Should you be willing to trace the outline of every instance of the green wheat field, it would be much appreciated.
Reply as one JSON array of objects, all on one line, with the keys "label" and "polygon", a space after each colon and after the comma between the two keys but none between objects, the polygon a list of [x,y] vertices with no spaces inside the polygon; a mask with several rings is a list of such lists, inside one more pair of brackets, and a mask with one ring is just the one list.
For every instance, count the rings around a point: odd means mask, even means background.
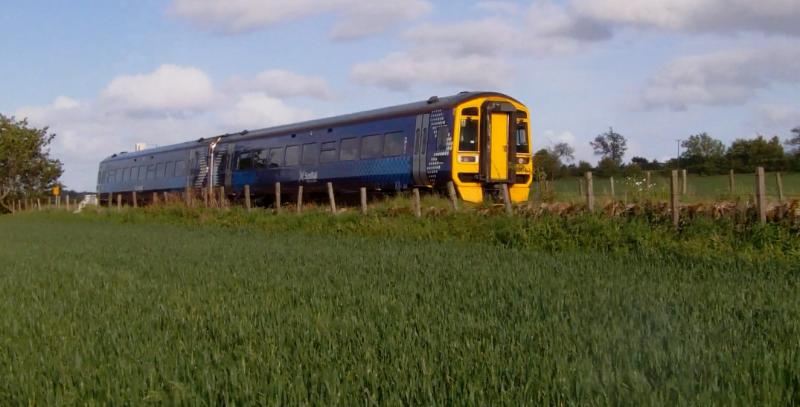
[{"label": "green wheat field", "polygon": [[800,237],[796,230],[771,225],[740,230],[733,226],[700,225],[677,234],[664,227],[587,217],[563,221],[453,215],[417,220],[411,216],[291,215],[142,210],[137,213],[31,213],[0,217],[0,405],[590,405],[641,406],[710,405],[777,406],[800,405]]}]

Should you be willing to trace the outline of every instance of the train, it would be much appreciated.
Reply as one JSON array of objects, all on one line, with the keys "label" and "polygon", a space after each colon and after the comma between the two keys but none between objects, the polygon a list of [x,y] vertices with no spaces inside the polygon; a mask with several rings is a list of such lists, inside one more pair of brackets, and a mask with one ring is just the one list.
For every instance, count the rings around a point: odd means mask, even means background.
[{"label": "train", "polygon": [[476,203],[498,197],[505,184],[512,202],[527,201],[533,174],[530,110],[520,101],[499,92],[463,92],[447,97],[434,96],[424,101],[287,125],[200,138],[192,141],[133,152],[116,153],[99,162],[97,191],[102,200],[121,193],[126,201],[134,190],[146,197],[151,192],[178,192],[192,189],[224,187],[225,194],[232,199],[242,198],[246,184],[254,198],[268,199],[275,192],[274,183],[280,183],[282,192],[290,194],[303,186],[304,193],[323,192],[328,181],[341,193],[356,192],[363,186],[376,193],[395,193],[414,188],[445,192],[451,182],[461,200]]}]

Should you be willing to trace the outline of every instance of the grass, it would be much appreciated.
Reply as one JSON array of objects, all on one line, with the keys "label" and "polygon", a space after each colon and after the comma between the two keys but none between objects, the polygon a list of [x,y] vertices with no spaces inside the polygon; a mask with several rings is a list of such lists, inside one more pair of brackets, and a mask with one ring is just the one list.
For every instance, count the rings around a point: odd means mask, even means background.
[{"label": "grass", "polygon": [[[570,224],[544,219],[538,227],[518,218],[449,215],[416,221],[409,216],[326,216],[322,214],[270,216],[259,214],[174,209],[81,214],[37,213],[0,217],[0,405],[195,404],[347,405],[384,404],[575,405],[791,405],[800,403],[800,285],[796,233],[775,237],[782,229],[770,227],[728,234],[725,227],[684,230],[682,236],[660,229],[590,217],[572,219]],[[662,248],[701,237],[733,250],[751,251],[745,256],[687,256],[671,256]],[[580,229],[607,237],[626,249],[614,250],[586,242],[571,243],[569,234]],[[634,233],[653,247],[628,241]]]},{"label": "grass", "polygon": [[[729,175],[704,176],[689,174],[687,181],[687,195],[681,198],[685,202],[691,202],[734,199],[751,200],[754,194],[755,174],[735,174],[735,188],[733,193],[730,192]],[[654,171],[651,180],[653,187],[648,191],[643,193],[624,177],[616,177],[615,182],[616,199],[632,199],[638,196],[668,200],[670,179]],[[564,178],[552,182],[556,201],[578,201],[582,199],[579,188],[579,178]],[[789,199],[800,199],[800,173],[782,173],[784,188],[784,198]],[[593,182],[596,196],[603,198],[611,198],[611,190],[610,179],[595,176]],[[776,177],[774,173],[766,173],[766,182],[768,199],[777,203],[779,196]],[[636,180],[645,180],[643,175]]]}]

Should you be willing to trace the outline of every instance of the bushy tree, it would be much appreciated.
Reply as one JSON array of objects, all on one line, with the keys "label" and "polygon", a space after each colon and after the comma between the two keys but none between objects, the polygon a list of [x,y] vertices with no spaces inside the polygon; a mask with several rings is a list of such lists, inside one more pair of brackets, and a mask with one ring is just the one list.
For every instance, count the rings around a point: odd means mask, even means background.
[{"label": "bushy tree", "polygon": [[607,177],[616,176],[621,173],[621,166],[616,160],[611,157],[606,157],[599,161],[597,171],[598,175],[602,177]]},{"label": "bushy tree", "polygon": [[795,152],[800,152],[800,127],[798,127],[791,130],[792,136],[787,142],[786,144],[796,149]]},{"label": "bushy tree", "polygon": [[642,170],[649,171],[656,170],[662,170],[664,167],[664,165],[655,159],[651,161],[643,157],[637,157],[632,157],[631,161],[632,165],[636,165]]},{"label": "bushy tree", "polygon": [[566,142],[562,142],[554,145],[550,150],[551,154],[555,156],[561,160],[568,162],[573,162],[574,158],[575,149]]},{"label": "bushy tree", "polygon": [[534,173],[536,174],[537,178],[543,176],[545,179],[552,180],[559,176],[562,165],[558,157],[553,154],[549,149],[541,149],[534,154],[533,161]]},{"label": "bushy tree", "polygon": [[0,212],[10,212],[13,200],[43,195],[55,184],[62,173],[62,162],[50,158],[48,148],[56,134],[48,134],[48,128],[37,129],[29,126],[26,120],[19,121],[12,117],[7,117],[0,114]]},{"label": "bushy tree", "polygon": [[627,150],[627,141],[625,137],[610,128],[608,132],[598,135],[590,144],[595,151],[595,155],[599,155],[605,158],[610,158],[616,162],[617,166],[621,166],[624,155]]},{"label": "bushy tree", "polygon": [[779,138],[776,136],[768,140],[760,135],[753,139],[738,139],[733,142],[726,155],[726,159],[734,170],[745,172],[753,172],[757,166],[763,166],[768,171],[774,171],[785,170],[788,164],[786,158],[784,150]]},{"label": "bushy tree", "polygon": [[685,149],[680,158],[682,166],[691,172],[698,173],[706,175],[720,173],[722,165],[724,167],[724,157],[726,150],[725,146],[722,141],[713,138],[706,133],[701,133],[696,135],[692,135],[686,140],[682,141],[681,146]]}]

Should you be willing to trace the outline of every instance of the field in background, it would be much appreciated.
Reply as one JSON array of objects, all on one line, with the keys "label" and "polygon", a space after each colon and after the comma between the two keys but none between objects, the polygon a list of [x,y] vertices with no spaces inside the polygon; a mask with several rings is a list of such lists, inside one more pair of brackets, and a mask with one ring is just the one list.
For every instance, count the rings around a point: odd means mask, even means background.
[{"label": "field in background", "polygon": [[[785,262],[797,261],[798,238],[773,225],[744,230],[737,226],[689,226],[681,234],[635,221],[613,221],[587,216],[563,220],[474,215],[449,215],[418,220],[407,214],[368,216],[312,213],[301,216],[173,208],[74,215],[61,212],[27,213],[0,218],[0,404],[141,404],[145,403],[331,405],[389,404],[570,405],[786,405],[800,402],[800,275]],[[693,249],[694,255],[676,256],[666,248]]]},{"label": "field in background", "polygon": [[[735,174],[735,190],[733,195],[730,192],[728,175],[704,176],[689,174],[687,181],[687,195],[682,197],[682,202],[689,202],[731,200],[752,200],[754,195],[755,174]],[[644,197],[658,199],[665,201],[669,199],[669,188],[670,178],[654,171],[651,178],[652,186],[648,189],[643,187],[645,179],[644,175],[631,178],[615,177],[615,188],[616,198],[622,200],[627,199],[631,200],[637,197]],[[580,194],[579,178],[564,178],[553,181],[554,200],[558,202],[574,202],[583,200]],[[785,199],[800,199],[800,173],[782,173]],[[595,195],[602,199],[611,199],[611,187],[609,178],[602,178],[595,175],[594,180]],[[768,199],[772,202],[778,202],[778,190],[775,173],[766,173],[766,182]],[[538,197],[539,189],[537,184],[533,185],[534,198]]]}]

